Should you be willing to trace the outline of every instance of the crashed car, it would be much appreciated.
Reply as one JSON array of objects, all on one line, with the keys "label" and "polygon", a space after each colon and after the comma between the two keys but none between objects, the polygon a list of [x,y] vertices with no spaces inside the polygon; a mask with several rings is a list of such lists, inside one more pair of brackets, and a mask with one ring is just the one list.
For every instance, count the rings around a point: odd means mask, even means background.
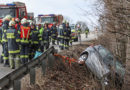
[{"label": "crashed car", "polygon": [[116,77],[117,80],[120,85],[123,81],[123,78],[125,74],[125,69],[123,65],[109,52],[111,51],[109,51],[101,45],[95,45],[97,46],[92,46],[88,47],[85,51],[82,52],[80,57],[79,60],[79,64],[83,64],[83,62],[85,63],[88,69],[90,69],[90,70],[98,79],[102,80],[102,78],[108,78],[108,77],[111,73],[111,69],[112,67],[116,68],[114,70]]}]

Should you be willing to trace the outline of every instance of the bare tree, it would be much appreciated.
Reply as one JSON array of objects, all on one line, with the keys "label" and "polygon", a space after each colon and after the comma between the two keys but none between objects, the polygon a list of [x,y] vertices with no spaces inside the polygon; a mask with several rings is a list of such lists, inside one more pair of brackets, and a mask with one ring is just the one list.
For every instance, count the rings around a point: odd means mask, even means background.
[{"label": "bare tree", "polygon": [[[130,42],[130,30],[129,32],[130,28],[130,20],[129,16],[130,12],[130,4],[128,0],[102,0],[103,3],[104,1],[104,12],[100,17],[99,21],[103,31],[105,28],[106,34],[105,32],[105,36],[108,35],[109,37],[110,38],[106,37],[102,37],[105,38],[100,42],[103,44],[107,47],[113,51],[114,55],[120,59],[122,63],[123,62],[125,64],[126,68],[126,72],[124,82],[125,83],[123,89],[124,90],[128,90],[130,87],[130,77],[129,79],[130,73],[129,75],[130,71],[130,48],[129,50]],[[104,39],[108,40],[110,42],[104,42]]]}]

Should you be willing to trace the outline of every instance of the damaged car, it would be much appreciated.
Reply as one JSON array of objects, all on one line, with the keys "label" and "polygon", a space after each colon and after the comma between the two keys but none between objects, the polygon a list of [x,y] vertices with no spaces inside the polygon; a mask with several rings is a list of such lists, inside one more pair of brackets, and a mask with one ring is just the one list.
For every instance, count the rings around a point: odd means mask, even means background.
[{"label": "damaged car", "polygon": [[[117,79],[115,81],[115,83],[117,83],[121,86],[123,84],[123,80],[125,73],[125,69],[121,62],[113,56],[113,54],[108,50],[101,45],[97,45],[95,46],[91,46],[87,48],[82,52],[78,61],[79,64],[85,64],[90,71],[99,79],[102,80],[104,79],[104,84],[108,84],[110,77],[111,79],[113,78]],[[115,77],[110,76],[114,73],[111,72],[114,72],[115,73]]]}]

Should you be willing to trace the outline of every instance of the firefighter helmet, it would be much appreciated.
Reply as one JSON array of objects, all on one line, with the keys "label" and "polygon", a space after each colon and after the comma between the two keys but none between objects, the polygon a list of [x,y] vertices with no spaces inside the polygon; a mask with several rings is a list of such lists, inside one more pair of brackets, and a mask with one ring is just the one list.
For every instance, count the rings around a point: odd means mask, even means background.
[{"label": "firefighter helmet", "polygon": [[24,17],[21,21],[21,24],[23,24],[27,23],[27,19],[25,18]]},{"label": "firefighter helmet", "polygon": [[27,20],[30,26],[31,25],[33,24],[33,21],[31,20]]},{"label": "firefighter helmet", "polygon": [[3,18],[2,20],[4,23],[5,19],[5,18]]},{"label": "firefighter helmet", "polygon": [[21,20],[19,18],[15,18],[15,21],[18,22]]},{"label": "firefighter helmet", "polygon": [[12,16],[10,15],[6,15],[5,18],[5,20],[11,20]]},{"label": "firefighter helmet", "polygon": [[15,25],[15,21],[10,21],[9,24],[9,26],[14,26]]}]

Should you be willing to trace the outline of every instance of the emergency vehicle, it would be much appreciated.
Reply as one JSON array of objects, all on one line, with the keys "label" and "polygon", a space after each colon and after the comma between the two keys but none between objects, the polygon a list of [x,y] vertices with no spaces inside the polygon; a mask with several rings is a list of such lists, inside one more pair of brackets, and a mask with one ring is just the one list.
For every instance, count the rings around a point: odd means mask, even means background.
[{"label": "emergency vehicle", "polygon": [[51,28],[54,22],[55,22],[57,26],[61,24],[63,20],[63,16],[61,15],[57,15],[53,14],[43,15],[41,14],[40,16],[39,14],[36,22],[37,24],[41,24],[48,23],[49,24],[49,28]]},{"label": "emergency vehicle", "polygon": [[28,20],[34,20],[34,13],[33,12],[29,12],[28,14],[27,12],[28,18]]},{"label": "emergency vehicle", "polygon": [[2,20],[6,15],[10,15],[14,18],[20,18],[18,19],[27,18],[27,11],[25,3],[19,2],[14,2],[12,3],[4,4],[0,4],[0,28],[2,25]]}]

